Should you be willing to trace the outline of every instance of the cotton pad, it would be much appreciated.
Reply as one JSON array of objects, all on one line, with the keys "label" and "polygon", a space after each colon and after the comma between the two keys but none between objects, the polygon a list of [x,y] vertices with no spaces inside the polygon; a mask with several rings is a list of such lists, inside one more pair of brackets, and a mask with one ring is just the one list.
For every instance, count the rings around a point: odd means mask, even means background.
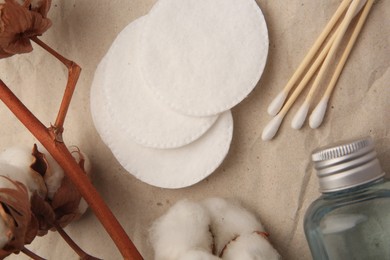
[{"label": "cotton pad", "polygon": [[117,127],[113,117],[105,107],[107,97],[103,95],[103,85],[101,85],[102,75],[101,71],[104,71],[106,65],[106,59],[104,58],[97,68],[91,89],[91,111],[94,123],[102,139],[112,151],[114,155],[122,166],[130,173],[139,179],[151,185],[164,188],[180,188],[192,185],[200,181],[208,176],[220,165],[227,154],[230,146],[233,130],[233,123],[232,116],[230,111],[225,112],[219,116],[216,122],[207,132],[194,142],[179,148],[171,149],[155,149],[146,147],[136,143],[134,140],[125,134]]},{"label": "cotton pad", "polygon": [[137,59],[142,74],[148,86],[165,104],[186,115],[203,116],[214,115],[231,108],[240,102],[253,90],[260,78],[266,62],[268,50],[268,34],[264,16],[254,0],[159,0],[149,13],[139,40]]},{"label": "cotton pad", "polygon": [[178,113],[156,99],[150,91],[145,85],[144,81],[139,72],[137,63],[134,58],[137,47],[137,42],[138,36],[143,27],[146,17],[142,17],[124,28],[117,37],[106,54],[107,64],[102,72],[103,74],[102,89],[106,97],[106,108],[109,112],[116,119],[117,125],[123,134],[133,138],[136,142],[145,146],[157,148],[173,148],[185,145],[195,140],[207,131],[216,120],[218,116],[202,117],[193,117],[182,115]]}]

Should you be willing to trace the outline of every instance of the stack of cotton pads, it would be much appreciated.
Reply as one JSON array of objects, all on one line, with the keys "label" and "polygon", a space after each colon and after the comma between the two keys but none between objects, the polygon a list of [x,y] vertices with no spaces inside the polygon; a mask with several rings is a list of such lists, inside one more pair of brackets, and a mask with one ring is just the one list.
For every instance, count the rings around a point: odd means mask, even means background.
[{"label": "stack of cotton pads", "polygon": [[268,36],[265,21],[261,11],[254,0],[159,0],[152,9],[149,14],[131,23],[118,35],[105,56],[97,67],[91,89],[91,111],[96,128],[104,141],[124,168],[139,179],[154,186],[169,188],[179,188],[193,185],[211,174],[222,162],[229,150],[233,129],[233,122],[230,109],[244,99],[253,89],[259,80],[265,66],[268,50]]}]

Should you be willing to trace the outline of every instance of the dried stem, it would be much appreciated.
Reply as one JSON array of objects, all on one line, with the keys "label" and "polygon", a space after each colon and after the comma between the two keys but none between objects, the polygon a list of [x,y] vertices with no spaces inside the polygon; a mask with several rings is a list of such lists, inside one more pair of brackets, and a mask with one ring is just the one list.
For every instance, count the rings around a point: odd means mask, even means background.
[{"label": "dried stem", "polygon": [[45,127],[25,106],[0,79],[0,98],[4,103],[26,127],[41,143],[59,164],[87,202],[110,236],[125,259],[143,259],[142,257],[117,220],[87,177],[71,155],[64,143],[53,140],[50,130]]},{"label": "dried stem", "polygon": [[63,127],[66,115],[74,92],[77,82],[81,72],[81,67],[74,62],[67,59],[61,55],[49,46],[35,36],[30,39],[40,46],[51,54],[60,61],[67,67],[68,71],[68,79],[65,91],[60,107],[53,129],[55,136],[56,140],[62,142],[62,137]]},{"label": "dried stem", "polygon": [[37,255],[25,247],[22,247],[24,248],[20,251],[22,252],[29,257],[34,260],[45,260],[45,259]]},{"label": "dried stem", "polygon": [[58,223],[53,223],[54,227],[61,236],[70,247],[79,255],[80,259],[87,260],[99,260],[99,258],[94,257],[88,254],[79,247],[72,239],[63,229]]}]

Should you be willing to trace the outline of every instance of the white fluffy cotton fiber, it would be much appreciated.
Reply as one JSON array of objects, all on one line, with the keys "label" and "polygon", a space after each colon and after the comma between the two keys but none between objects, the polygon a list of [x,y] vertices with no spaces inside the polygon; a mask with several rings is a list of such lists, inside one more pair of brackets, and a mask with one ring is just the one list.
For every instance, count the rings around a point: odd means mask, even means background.
[{"label": "white fluffy cotton fiber", "polygon": [[229,243],[223,253],[222,259],[225,260],[277,260],[281,259],[281,257],[278,253],[272,246],[266,238],[254,232],[242,234],[233,241]]},{"label": "white fluffy cotton fiber", "polygon": [[264,231],[264,228],[254,215],[245,209],[237,203],[229,202],[227,200],[219,198],[211,198],[201,202],[207,209],[211,217],[212,221],[211,225],[212,231],[215,235],[215,241],[216,251],[218,255],[220,254],[225,245],[226,245],[233,239],[239,235],[245,233],[250,233],[254,231]]},{"label": "white fluffy cotton fiber", "polygon": [[202,205],[186,200],[182,200],[176,204],[164,215],[157,220],[153,225],[151,229],[150,239],[155,252],[155,260],[174,260],[185,259],[184,256],[192,250],[195,249],[202,252],[195,253],[197,252],[190,253],[192,259],[207,259],[205,258],[200,258],[199,254],[203,255],[207,252],[211,255],[212,243],[212,235],[209,229],[210,218],[209,215]]},{"label": "white fluffy cotton fiber", "polygon": [[244,208],[239,204],[219,198],[211,198],[198,203],[187,200],[180,201],[176,204],[163,216],[154,222],[151,231],[151,242],[155,252],[155,260],[214,260],[218,259],[235,260],[277,260],[281,258],[269,241],[262,225],[253,214]]}]

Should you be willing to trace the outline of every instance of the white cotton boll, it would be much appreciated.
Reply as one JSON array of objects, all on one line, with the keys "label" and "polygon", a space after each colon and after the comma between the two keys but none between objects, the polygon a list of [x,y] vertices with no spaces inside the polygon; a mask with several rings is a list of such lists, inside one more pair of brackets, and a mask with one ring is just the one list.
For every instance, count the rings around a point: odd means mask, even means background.
[{"label": "white cotton boll", "polygon": [[203,205],[207,208],[210,214],[211,218],[211,228],[215,238],[214,238],[216,249],[217,256],[221,253],[223,247],[236,237],[241,234],[248,233],[255,231],[264,231],[264,228],[254,215],[239,205],[220,198],[211,198],[203,201]]},{"label": "white cotton boll", "polygon": [[0,174],[7,176],[22,183],[26,186],[29,191],[29,195],[34,192],[36,192],[43,197],[46,192],[46,188],[42,177],[36,172],[30,168],[35,159],[30,148],[21,146],[15,146],[7,149],[2,153],[0,155],[0,163],[7,164],[13,166],[19,170],[14,173],[10,172]]},{"label": "white cotton boll", "polygon": [[224,251],[222,258],[224,260],[238,260],[236,259],[245,260],[277,260],[282,259],[278,252],[274,249],[267,239],[256,233],[252,232],[252,233],[243,234],[239,236],[236,240],[229,243]]},{"label": "white cotton boll", "polygon": [[[30,4],[33,9],[39,8],[42,5],[43,1],[44,0],[31,0]],[[16,1],[18,4],[23,5],[25,4],[27,0],[16,0]],[[4,0],[0,0],[0,4],[5,2]]]},{"label": "white cotton boll", "polygon": [[0,154],[0,161],[7,163],[23,170],[30,168],[31,165],[34,161],[34,157],[32,154],[32,149],[25,146],[16,146],[8,148],[5,151]]},{"label": "white cotton boll", "polygon": [[[31,2],[30,3],[32,8],[37,8],[41,6],[43,1],[44,0],[31,0]],[[17,0],[15,1],[21,5],[24,5],[26,1],[27,0]],[[2,0],[0,0],[0,3],[2,3]]]},{"label": "white cotton boll", "polygon": [[[63,169],[44,147],[40,145],[38,148],[45,156],[48,163],[48,168],[44,178],[48,191],[48,198],[53,199],[53,198],[57,191],[61,186],[63,178],[64,178],[65,174]],[[86,154],[82,153],[78,147],[74,146],[69,146],[68,149],[71,154],[77,163],[80,163],[81,160],[84,160],[84,169],[87,176],[91,177],[91,164],[89,159]],[[86,201],[82,197],[78,206],[78,212],[81,216],[87,211],[88,205]]]},{"label": "white cotton boll", "polygon": [[200,250],[192,250],[188,251],[178,259],[181,260],[220,260],[222,259],[218,257],[213,255],[209,252],[207,252]]},{"label": "white cotton boll", "polygon": [[[31,197],[32,192],[29,188],[29,183],[32,183],[32,181],[26,173],[27,172],[23,171],[19,168],[15,167],[15,166],[2,163],[0,163],[0,177],[7,177],[13,180],[13,181],[17,181],[21,183],[27,187],[29,197]],[[5,178],[1,178],[0,184],[0,188],[10,188],[14,189],[15,187],[10,181]]]},{"label": "white cotton boll", "polygon": [[212,236],[209,230],[210,218],[205,209],[200,204],[186,200],[180,201],[170,208],[168,212],[153,223],[150,234],[150,240],[155,252],[155,260],[178,260],[183,255],[191,249],[195,249],[207,252],[211,252],[212,240]]},{"label": "white cotton boll", "polygon": [[62,180],[64,176],[64,172],[62,168],[50,154],[42,145],[38,144],[37,143],[38,149],[39,151],[45,155],[46,160],[48,164],[48,167],[44,177],[44,181],[46,184],[48,192],[48,198],[52,199],[54,195],[58,189],[61,185]]},{"label": "white cotton boll", "polygon": [[[15,173],[15,177],[13,180],[21,182],[20,181],[16,179],[20,176],[22,172],[18,169],[12,166],[6,164],[0,163],[0,188],[13,189],[15,189],[15,185],[8,179],[11,174],[6,174],[9,172]],[[2,196],[6,196],[8,195],[2,194],[0,195]]]},{"label": "white cotton boll", "polygon": [[83,199],[85,198],[81,198],[80,202],[78,206],[78,213],[81,215],[83,215],[87,210],[89,206],[85,200]]},{"label": "white cotton boll", "polygon": [[[65,175],[64,171],[60,165],[57,162],[50,154],[42,145],[38,145],[38,150],[44,154],[48,163],[48,168],[46,173],[44,177],[44,180],[47,186],[48,192],[48,196],[51,200],[54,195],[61,185],[63,179]],[[91,164],[89,158],[83,153],[75,146],[69,146],[68,149],[71,154],[75,159],[78,164],[84,158],[84,170],[89,177],[91,173]]]}]

